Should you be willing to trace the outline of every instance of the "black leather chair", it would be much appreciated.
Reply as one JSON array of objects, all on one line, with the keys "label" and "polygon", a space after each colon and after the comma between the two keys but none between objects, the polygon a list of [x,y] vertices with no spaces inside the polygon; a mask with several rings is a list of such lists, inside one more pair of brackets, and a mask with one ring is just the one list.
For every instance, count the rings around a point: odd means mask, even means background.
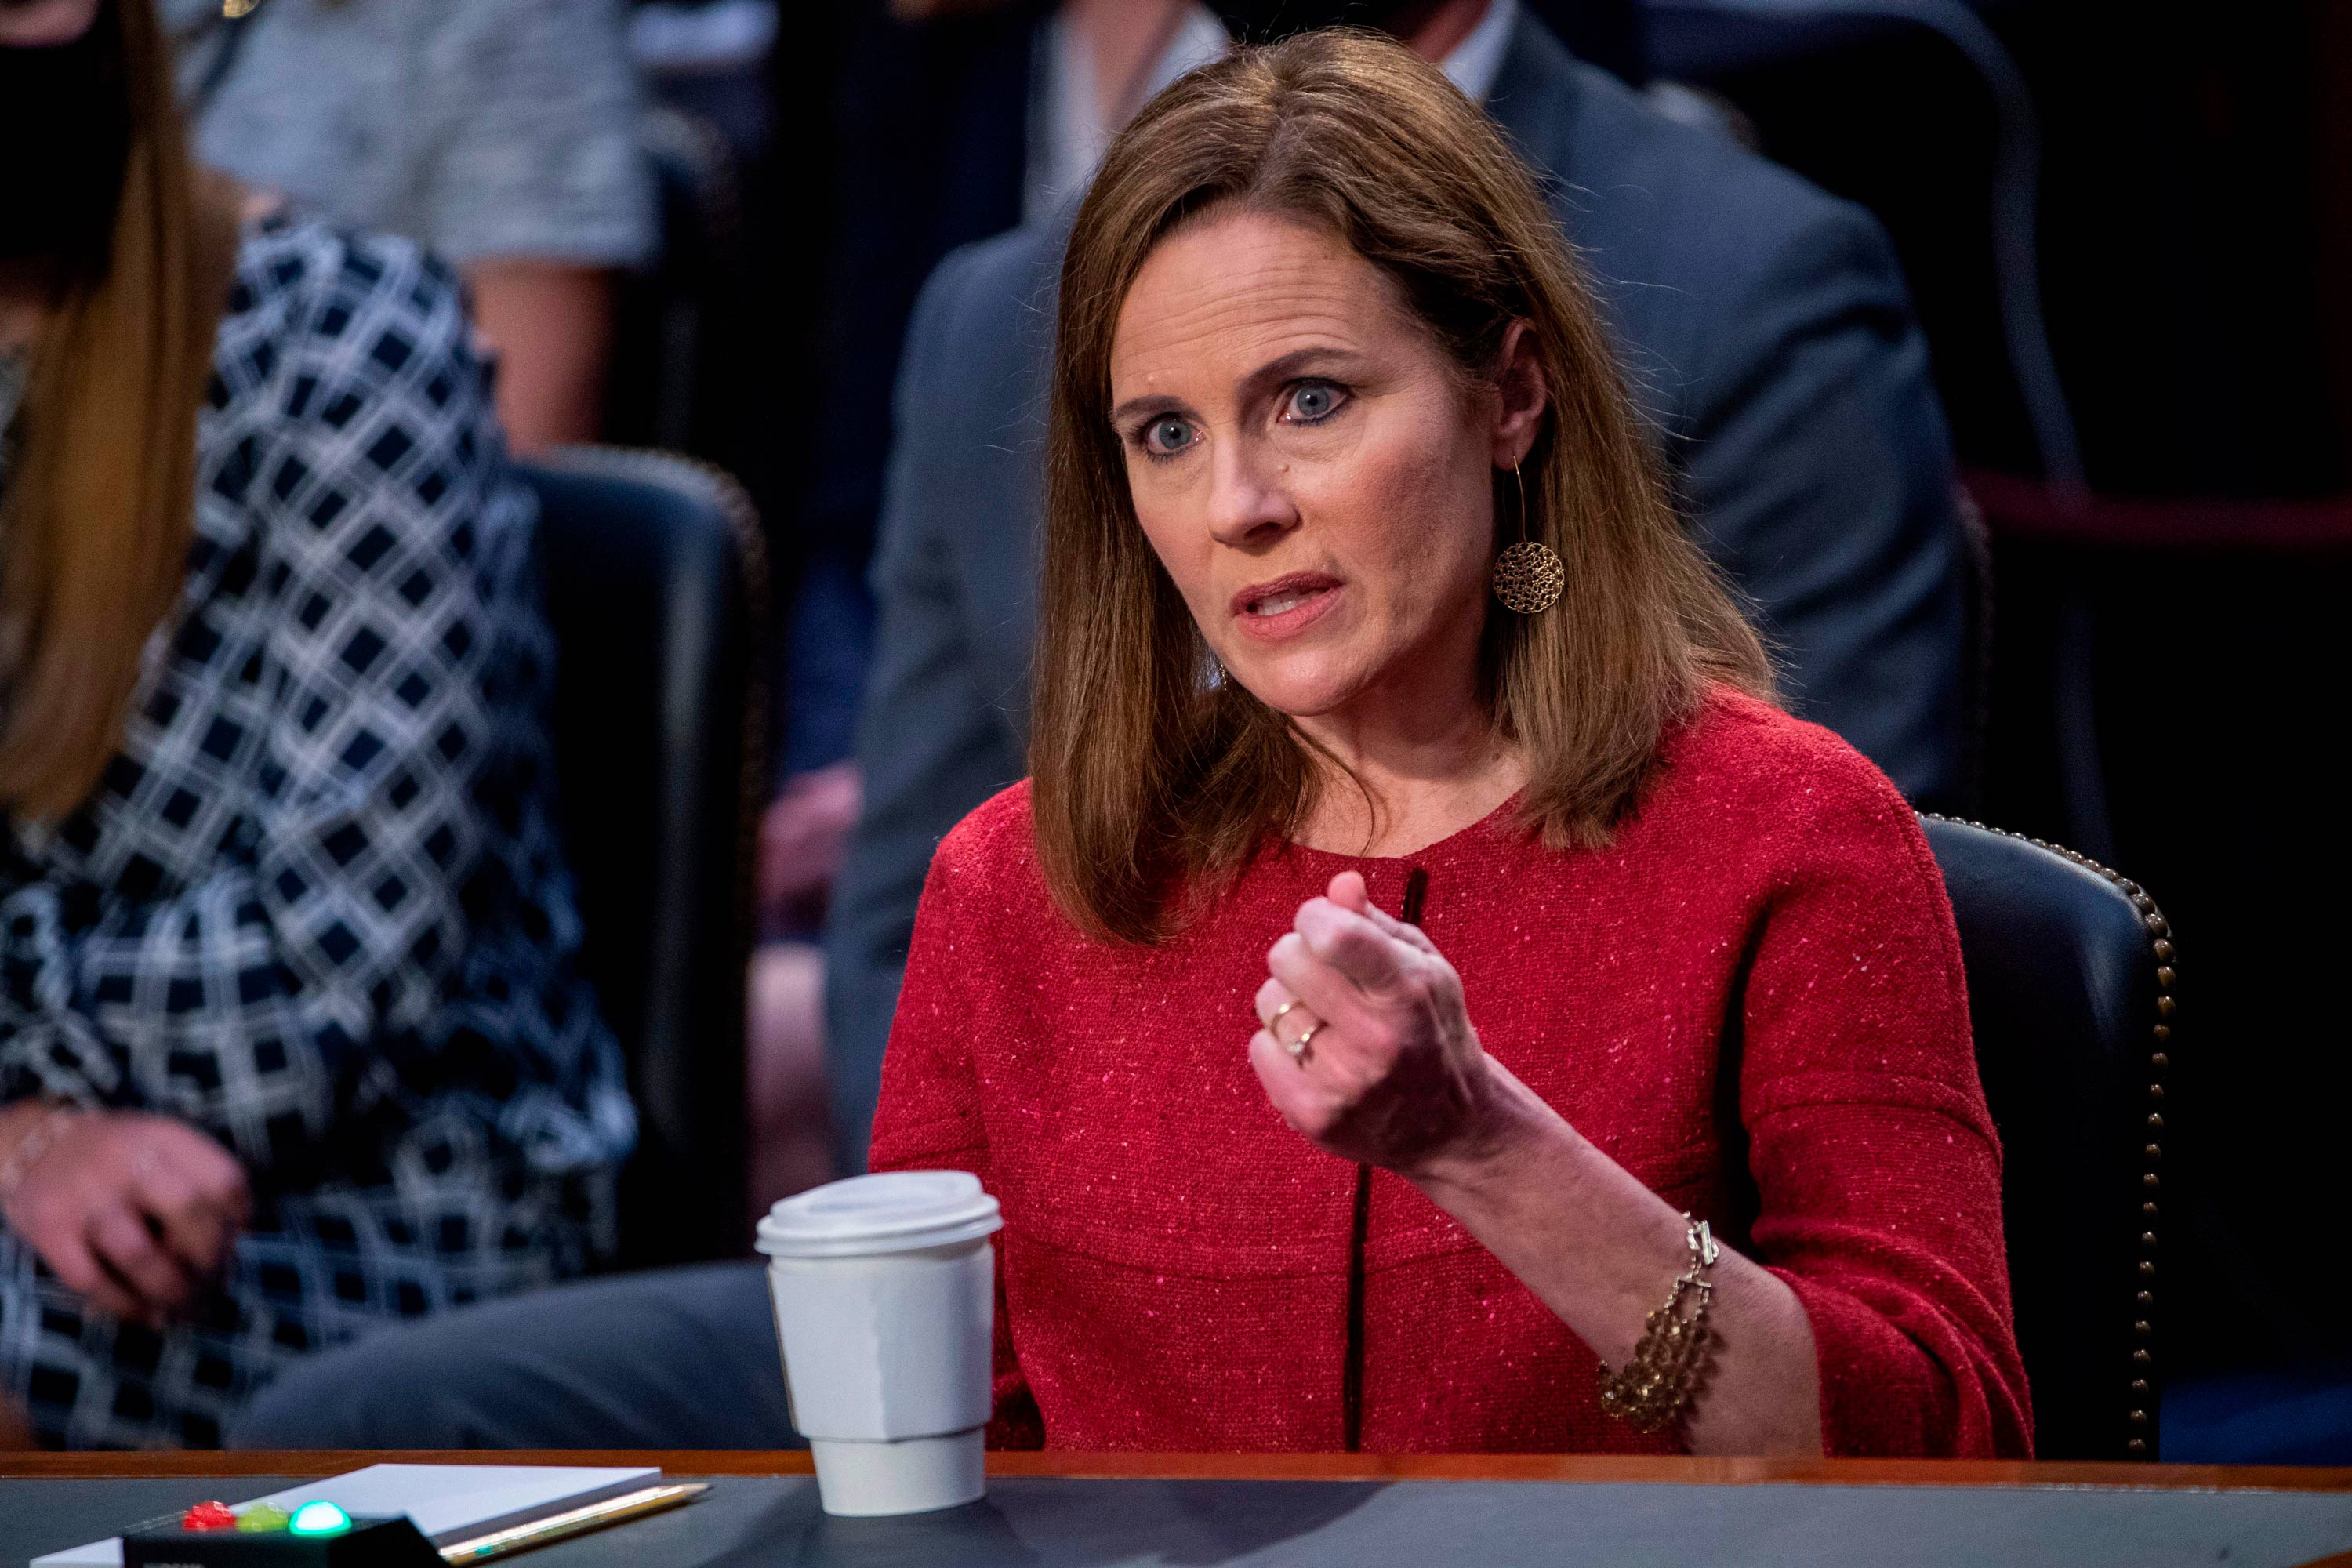
[{"label": "black leather chair", "polygon": [[753,839],[763,783],[759,667],[766,577],[757,519],[741,489],[723,471],[661,452],[580,447],[520,468],[541,500],[539,539],[546,606],[558,647],[551,721],[559,815],[583,921],[583,964],[626,1056],[640,1122],[639,1147],[622,1177],[620,1262],[626,1268],[743,1255],[747,1251],[744,1007]]},{"label": "black leather chair", "polygon": [[743,330],[751,277],[742,209],[740,174],[724,133],[706,117],[667,102],[648,106],[639,117],[638,142],[654,184],[661,242],[655,258],[622,276],[601,427],[607,437],[740,463],[758,455],[745,446],[768,433],[751,427],[744,384],[760,372]]},{"label": "black leather chair", "polygon": [[2139,886],[2069,850],[1974,825],[1929,816],[1924,824],[1957,914],[1983,1088],[2004,1148],[2003,1201],[2016,1328],[2032,1393],[2038,1457],[2054,1459],[2153,1458],[2158,1455],[2161,1384],[2157,1314],[2162,1279],[2157,1247],[2158,1206],[2180,1214],[2182,1195],[2162,1165],[2165,1091],[2174,1016],[2174,956],[2169,928]]}]

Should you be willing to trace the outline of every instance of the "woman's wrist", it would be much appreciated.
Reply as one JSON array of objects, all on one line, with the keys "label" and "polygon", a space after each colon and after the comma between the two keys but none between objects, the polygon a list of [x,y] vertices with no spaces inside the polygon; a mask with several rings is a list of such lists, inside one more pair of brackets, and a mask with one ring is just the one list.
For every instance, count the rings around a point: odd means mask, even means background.
[{"label": "woman's wrist", "polygon": [[0,1105],[0,1163],[5,1163],[23,1138],[58,1107],[59,1102],[44,1097],[34,1096]]},{"label": "woman's wrist", "polygon": [[1582,1142],[1570,1125],[1513,1074],[1491,1057],[1484,1057],[1480,1089],[1473,1098],[1477,1108],[1470,1122],[1460,1134],[1410,1172],[1402,1173],[1442,1207],[1451,1210],[1456,1202],[1514,1184],[1531,1156],[1557,1150],[1563,1140]]},{"label": "woman's wrist", "polygon": [[43,1098],[19,1102],[0,1109],[0,1205],[8,1202],[56,1141],[83,1113],[81,1109],[68,1101]]}]

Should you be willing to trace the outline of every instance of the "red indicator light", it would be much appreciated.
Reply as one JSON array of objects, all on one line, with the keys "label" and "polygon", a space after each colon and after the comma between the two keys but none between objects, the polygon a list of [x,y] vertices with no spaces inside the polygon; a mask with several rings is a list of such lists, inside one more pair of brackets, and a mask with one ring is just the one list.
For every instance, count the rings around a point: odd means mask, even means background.
[{"label": "red indicator light", "polygon": [[222,1501],[207,1500],[191,1507],[184,1516],[182,1523],[184,1530],[194,1531],[234,1530],[237,1524],[237,1518]]}]

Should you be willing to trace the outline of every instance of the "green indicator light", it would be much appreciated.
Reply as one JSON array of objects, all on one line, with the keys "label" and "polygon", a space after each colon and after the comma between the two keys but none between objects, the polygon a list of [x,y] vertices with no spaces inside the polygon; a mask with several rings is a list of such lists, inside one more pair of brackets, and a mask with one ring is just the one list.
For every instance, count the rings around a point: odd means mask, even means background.
[{"label": "green indicator light", "polygon": [[237,1512],[236,1529],[243,1532],[272,1532],[289,1529],[289,1516],[284,1510],[268,1503],[264,1502],[252,1505]]},{"label": "green indicator light", "polygon": [[305,1503],[293,1513],[289,1528],[291,1532],[299,1535],[320,1536],[341,1534],[352,1527],[350,1516],[341,1508],[331,1502],[320,1500]]}]

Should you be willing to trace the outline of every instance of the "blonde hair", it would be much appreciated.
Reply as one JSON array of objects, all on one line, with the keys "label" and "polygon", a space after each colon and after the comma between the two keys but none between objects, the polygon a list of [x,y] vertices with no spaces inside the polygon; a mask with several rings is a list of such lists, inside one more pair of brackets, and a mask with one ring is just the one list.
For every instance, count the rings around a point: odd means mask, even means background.
[{"label": "blonde hair", "polygon": [[236,192],[225,181],[200,182],[188,159],[163,39],[150,0],[114,0],[92,26],[117,29],[129,135],[120,196],[103,252],[68,261],[58,296],[32,348],[19,423],[21,436],[0,501],[0,804],[27,817],[54,821],[89,795],[120,742],[147,640],[173,607],[184,579],[193,529],[195,425],[235,257]]},{"label": "blonde hair", "polygon": [[[1566,596],[1538,616],[1489,615],[1480,658],[1496,726],[1528,760],[1521,820],[1552,847],[1601,843],[1634,805],[1663,736],[1717,680],[1769,698],[1771,669],[1759,637],[1677,518],[1587,293],[1533,178],[1492,124],[1438,70],[1377,34],[1327,30],[1234,53],[1164,90],[1115,141],[1077,216],[1062,271],[1049,437],[1044,573],[1030,762],[1035,836],[1043,875],[1062,910],[1095,936],[1139,942],[1161,941],[1186,919],[1182,897],[1227,879],[1311,805],[1317,773],[1292,723],[1234,682],[1205,683],[1199,630],[1137,523],[1109,410],[1111,351],[1119,310],[1146,257],[1176,227],[1213,209],[1240,208],[1302,222],[1336,236],[1381,271],[1466,377],[1491,384],[1508,329],[1522,320],[1550,397],[1543,425],[1522,467],[1527,534],[1556,550],[1568,571]],[[1518,505],[1518,486],[1498,474],[1497,520]]]}]

